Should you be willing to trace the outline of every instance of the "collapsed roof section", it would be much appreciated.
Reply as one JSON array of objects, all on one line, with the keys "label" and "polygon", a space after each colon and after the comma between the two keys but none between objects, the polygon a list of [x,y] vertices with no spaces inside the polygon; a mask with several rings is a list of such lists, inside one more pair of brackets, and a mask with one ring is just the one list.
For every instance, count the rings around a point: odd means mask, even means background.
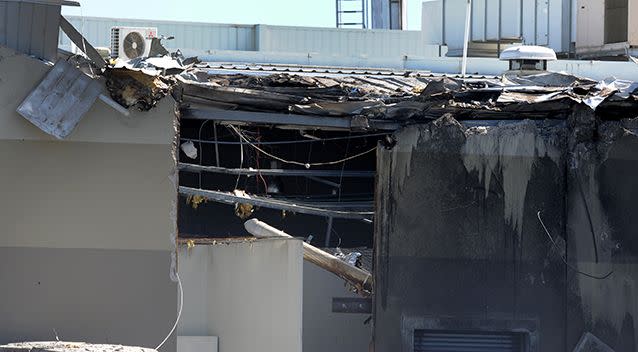
[{"label": "collapsed roof section", "polygon": [[[529,76],[477,77],[462,78],[424,73],[366,72],[367,73],[289,67],[269,72],[260,66],[225,67],[221,70],[199,64],[177,76],[179,83],[179,100],[186,117],[233,121],[246,123],[298,125],[318,128],[383,129],[394,129],[405,123],[435,119],[446,113],[454,113],[458,119],[564,119],[575,104],[585,104],[610,119],[619,111],[638,110],[638,85],[633,82],[611,79],[599,82],[562,73],[544,72]],[[274,118],[257,114],[245,115],[242,111],[287,115]]]}]

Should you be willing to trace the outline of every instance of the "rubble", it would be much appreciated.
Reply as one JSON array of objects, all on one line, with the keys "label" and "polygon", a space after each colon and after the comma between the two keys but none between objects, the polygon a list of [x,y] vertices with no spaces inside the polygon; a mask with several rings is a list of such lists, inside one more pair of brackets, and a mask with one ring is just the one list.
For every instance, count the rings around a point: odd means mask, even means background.
[{"label": "rubble", "polygon": [[31,342],[13,343],[5,345],[0,345],[0,352],[158,352],[154,349],[139,347],[104,344],[93,344],[82,342],[51,341],[49,342]]}]

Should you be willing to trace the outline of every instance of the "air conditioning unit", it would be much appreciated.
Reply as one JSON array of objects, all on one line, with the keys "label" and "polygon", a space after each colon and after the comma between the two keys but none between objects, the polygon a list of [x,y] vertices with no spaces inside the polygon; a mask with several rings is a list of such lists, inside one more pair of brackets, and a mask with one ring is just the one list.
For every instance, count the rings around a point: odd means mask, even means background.
[{"label": "air conditioning unit", "polygon": [[133,59],[139,57],[144,57],[149,55],[152,39],[157,37],[157,28],[147,27],[149,28],[137,27],[111,27],[111,57],[115,58],[119,58],[127,60]]}]

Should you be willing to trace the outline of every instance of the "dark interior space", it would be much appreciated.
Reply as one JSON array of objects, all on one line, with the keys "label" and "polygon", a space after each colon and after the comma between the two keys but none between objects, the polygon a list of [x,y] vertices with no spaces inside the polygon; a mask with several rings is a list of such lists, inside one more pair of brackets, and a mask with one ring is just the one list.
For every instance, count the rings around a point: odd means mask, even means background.
[{"label": "dark interior space", "polygon": [[[206,171],[180,170],[179,185],[193,188],[227,192],[239,189],[249,194],[287,201],[309,203],[325,209],[372,209],[376,163],[374,149],[384,133],[360,133],[337,131],[306,131],[295,129],[276,129],[271,127],[237,126],[236,130],[210,121],[184,119],[180,125],[181,143],[191,141],[197,150],[197,158],[191,159],[180,149],[179,159],[182,164],[213,166],[231,169],[284,169],[283,175],[239,174],[228,174]],[[323,247],[371,247],[373,228],[370,221],[351,219],[332,218],[263,207],[255,207],[251,217],[256,217],[297,237],[310,238],[312,244]],[[179,230],[181,238],[226,238],[247,236],[242,224],[245,220],[234,214],[236,206],[208,200],[195,202],[182,194],[179,204]],[[286,176],[291,171],[311,172],[319,169],[321,176],[306,175]],[[276,159],[312,164],[310,167],[284,162]],[[238,137],[238,130],[252,145]]]}]

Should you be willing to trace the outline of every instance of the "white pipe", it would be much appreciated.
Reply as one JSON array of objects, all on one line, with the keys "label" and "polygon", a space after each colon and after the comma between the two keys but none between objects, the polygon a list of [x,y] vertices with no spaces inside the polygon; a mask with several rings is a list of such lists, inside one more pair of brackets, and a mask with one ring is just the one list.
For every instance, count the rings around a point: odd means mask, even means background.
[{"label": "white pipe", "polygon": [[462,65],[461,76],[464,77],[466,76],[467,62],[468,49],[469,41],[470,26],[471,18],[471,10],[472,4],[471,0],[467,0],[466,18],[464,39],[463,56]]}]

